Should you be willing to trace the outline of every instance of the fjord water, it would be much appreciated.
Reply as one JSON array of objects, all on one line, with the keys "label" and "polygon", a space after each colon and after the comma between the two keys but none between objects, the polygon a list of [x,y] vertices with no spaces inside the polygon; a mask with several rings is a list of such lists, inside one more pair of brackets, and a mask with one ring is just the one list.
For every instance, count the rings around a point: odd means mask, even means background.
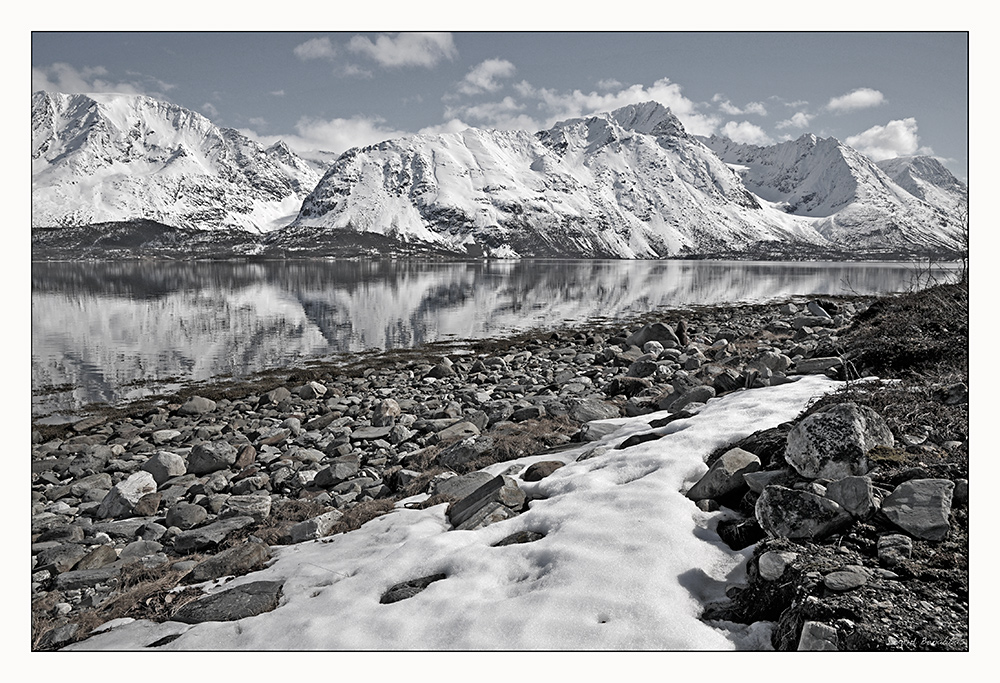
[{"label": "fjord water", "polygon": [[903,291],[931,277],[947,281],[955,271],[951,264],[794,262],[565,260],[446,262],[385,259],[369,261],[179,262],[137,262],[33,263],[32,270],[32,415],[65,412],[93,402],[119,403],[175,384],[224,374],[242,376],[340,354],[379,348],[413,347],[441,340],[491,337],[534,328],[549,330],[594,319],[610,320],[642,312],[693,305],[764,301],[799,295],[871,294]]}]

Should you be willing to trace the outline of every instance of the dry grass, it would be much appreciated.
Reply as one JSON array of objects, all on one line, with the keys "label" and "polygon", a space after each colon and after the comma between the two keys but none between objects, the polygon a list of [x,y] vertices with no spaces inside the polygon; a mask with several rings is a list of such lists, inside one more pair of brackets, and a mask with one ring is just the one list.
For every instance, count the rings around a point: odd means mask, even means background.
[{"label": "dry grass", "polygon": [[495,426],[488,434],[493,439],[494,447],[490,452],[457,468],[459,474],[480,470],[491,465],[531,455],[535,455],[565,444],[570,436],[579,430],[579,426],[570,419],[561,416],[554,418],[543,418],[539,420],[529,420],[518,423],[502,423]]},{"label": "dry grass", "polygon": [[345,533],[359,528],[368,521],[392,511],[395,505],[391,499],[376,499],[359,503],[350,508],[331,530],[330,535]]},{"label": "dry grass", "polygon": [[[84,639],[95,628],[111,620],[124,617],[162,622],[168,620],[178,608],[202,595],[200,590],[187,588],[178,592],[172,592],[186,573],[170,569],[169,564],[148,568],[137,562],[123,567],[119,579],[119,586],[116,592],[97,607],[73,610],[67,622],[78,625],[74,640]],[[44,598],[32,604],[32,650],[44,649],[41,644],[45,634],[55,626],[56,622],[48,615],[54,605],[62,600],[62,595],[57,591],[53,591]],[[202,559],[199,554],[179,559]]]}]

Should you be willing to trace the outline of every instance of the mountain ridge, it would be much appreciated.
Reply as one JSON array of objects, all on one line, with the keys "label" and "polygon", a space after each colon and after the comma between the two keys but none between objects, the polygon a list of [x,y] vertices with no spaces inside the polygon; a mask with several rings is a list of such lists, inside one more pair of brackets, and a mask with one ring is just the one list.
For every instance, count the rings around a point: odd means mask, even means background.
[{"label": "mountain ridge", "polygon": [[[725,138],[691,136],[667,107],[652,101],[562,121],[543,131],[468,129],[455,133],[404,136],[344,152],[322,172],[280,141],[266,148],[235,130],[218,128],[202,115],[146,96],[37,94],[32,97],[33,228],[114,226],[118,236],[134,222],[138,235],[150,236],[150,222],[175,228],[172,239],[143,242],[159,255],[189,230],[220,230],[221,245],[240,243],[233,256],[322,256],[349,253],[424,254],[508,258],[549,257],[648,258],[853,256],[959,251],[968,189],[937,162],[921,158],[878,164],[834,139],[807,135],[766,148],[739,144]],[[58,240],[50,230],[34,240],[39,258],[58,256]],[[88,234],[90,254],[100,253],[99,237],[76,229],[74,240]],[[126,255],[142,250],[141,239],[121,239]],[[211,236],[194,239],[204,246]]]}]

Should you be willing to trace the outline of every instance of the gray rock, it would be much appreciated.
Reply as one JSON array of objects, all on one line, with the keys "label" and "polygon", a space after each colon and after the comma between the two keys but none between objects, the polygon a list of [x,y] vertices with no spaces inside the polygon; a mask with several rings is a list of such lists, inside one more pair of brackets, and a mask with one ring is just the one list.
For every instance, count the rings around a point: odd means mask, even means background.
[{"label": "gray rock", "polygon": [[217,546],[231,534],[254,523],[254,518],[247,516],[221,519],[205,526],[185,531],[177,535],[174,540],[174,549],[179,553],[202,550]]},{"label": "gray rock", "polygon": [[71,570],[82,559],[88,554],[85,547],[76,543],[64,543],[43,551],[37,554],[37,568],[42,569],[47,569],[53,574],[59,574]]},{"label": "gray rock", "polygon": [[793,552],[769,551],[760,555],[758,559],[758,573],[765,581],[775,581],[781,578],[788,566],[790,566],[799,555]]},{"label": "gray rock", "polygon": [[573,404],[568,413],[569,417],[578,422],[585,423],[597,420],[611,419],[620,417],[620,409],[616,405],[597,399],[583,399]]},{"label": "gray rock", "polygon": [[807,374],[823,374],[827,371],[844,365],[842,357],[818,357],[820,358],[802,359],[795,363],[794,374],[806,375]]},{"label": "gray rock", "polygon": [[98,569],[109,565],[113,563],[118,559],[118,555],[113,546],[109,545],[100,545],[89,552],[81,559],[80,559],[72,569],[79,570]]},{"label": "gray rock", "polygon": [[174,453],[167,451],[158,451],[143,464],[141,471],[149,472],[153,477],[158,487],[172,478],[186,475],[187,467],[183,457]]},{"label": "gray rock", "polygon": [[327,389],[324,385],[314,381],[310,381],[305,384],[296,388],[295,393],[296,395],[305,400],[310,400],[322,397],[327,393]]},{"label": "gray rock", "polygon": [[270,557],[270,551],[268,546],[261,543],[247,542],[223,551],[197,564],[183,580],[187,583],[197,583],[211,580],[226,576],[239,576],[262,567]]},{"label": "gray rock", "polygon": [[834,627],[815,621],[806,621],[803,626],[799,642],[797,648],[798,651],[839,651],[837,636],[837,631]]},{"label": "gray rock", "polygon": [[760,468],[761,463],[757,456],[739,448],[733,448],[726,452],[714,463],[700,480],[693,485],[686,494],[689,499],[693,500],[714,499],[745,486],[744,474],[756,471]]},{"label": "gray rock", "polygon": [[378,403],[372,413],[372,425],[377,427],[388,426],[393,426],[402,413],[399,403],[392,398],[386,398]]},{"label": "gray rock", "polygon": [[510,508],[498,502],[490,502],[474,511],[471,515],[455,526],[455,530],[473,530],[483,528],[491,524],[511,518],[519,514]]},{"label": "gray rock", "polygon": [[458,527],[483,507],[495,502],[519,512],[525,501],[525,493],[518,488],[515,480],[509,477],[499,475],[481,486],[472,493],[454,504],[448,511],[449,520],[453,526]]},{"label": "gray rock", "polygon": [[556,470],[565,466],[565,463],[558,461],[541,461],[531,464],[525,471],[521,477],[523,481],[531,482],[540,480],[550,475]]},{"label": "gray rock", "polygon": [[167,526],[177,527],[182,530],[187,530],[195,527],[208,519],[208,511],[200,505],[190,503],[182,501],[173,506],[168,510],[165,518]]},{"label": "gray rock", "polygon": [[361,427],[353,431],[350,435],[350,439],[353,441],[366,440],[371,441],[379,439],[384,439],[388,437],[391,431],[391,426],[369,426],[367,427]]},{"label": "gray rock", "polygon": [[332,529],[343,518],[343,513],[338,510],[332,510],[307,520],[298,523],[291,527],[289,534],[290,539],[292,543],[298,543],[323,537],[329,534]]},{"label": "gray rock", "polygon": [[441,573],[403,582],[393,585],[380,597],[380,604],[389,604],[410,598],[421,592],[432,583],[446,578],[445,574]]},{"label": "gray rock", "polygon": [[901,534],[886,534],[879,537],[877,543],[877,550],[879,561],[889,567],[895,566],[902,561],[910,558],[912,551],[912,540],[908,536]]},{"label": "gray rock", "polygon": [[100,568],[76,570],[68,571],[57,576],[55,580],[55,589],[65,591],[93,587],[99,584],[106,584],[110,581],[118,578],[121,570],[120,564],[116,562]]},{"label": "gray rock", "polygon": [[626,339],[626,343],[631,346],[635,346],[641,348],[648,342],[653,341],[659,342],[664,348],[680,346],[679,340],[675,332],[668,326],[663,323],[656,322],[647,325],[632,334]]},{"label": "gray rock", "polygon": [[237,452],[232,445],[224,441],[217,441],[213,442],[200,442],[193,447],[188,459],[187,471],[197,475],[201,475],[227,469],[236,462]]},{"label": "gray rock", "polygon": [[133,514],[133,508],[145,495],[156,491],[157,487],[156,481],[150,473],[145,471],[139,471],[131,475],[111,488],[100,504],[96,512],[97,518],[101,519],[127,517]]},{"label": "gray rock", "polygon": [[851,403],[835,404],[823,412],[815,413],[805,418],[789,432],[786,445],[785,460],[803,477],[814,479],[818,478],[839,479],[849,476],[866,474],[868,470],[867,451],[877,446],[893,446],[893,437],[883,419],[871,409]]},{"label": "gray rock", "polygon": [[291,394],[290,390],[284,387],[279,387],[266,393],[261,398],[261,404],[277,404],[291,397]]},{"label": "gray rock", "polygon": [[172,619],[183,623],[194,624],[212,621],[233,621],[272,611],[278,606],[281,594],[282,581],[258,581],[239,585],[219,593],[211,594],[183,606],[173,615]]},{"label": "gray rock", "polygon": [[318,472],[313,480],[314,485],[326,488],[334,486],[358,474],[360,470],[360,459],[356,456],[350,455],[336,457],[326,468],[322,469]]},{"label": "gray rock", "polygon": [[826,496],[836,502],[854,517],[864,519],[875,511],[877,504],[871,480],[868,476],[849,476],[829,483],[826,487]]},{"label": "gray rock", "polygon": [[481,433],[474,423],[466,421],[460,421],[436,433],[438,443],[447,443],[466,439],[477,436]]},{"label": "gray rock", "polygon": [[271,507],[271,496],[265,493],[259,494],[230,495],[223,505],[220,513],[220,517],[250,516],[259,524],[270,515]]},{"label": "gray rock", "polygon": [[827,589],[839,592],[843,592],[861,587],[867,583],[869,576],[861,567],[847,568],[829,573],[823,579],[824,585]]},{"label": "gray rock", "polygon": [[155,541],[139,540],[135,540],[124,547],[119,555],[119,559],[124,560],[137,560],[147,556],[155,554],[163,550],[163,545]]},{"label": "gray rock", "polygon": [[432,482],[433,486],[429,488],[429,492],[433,495],[441,494],[453,497],[457,500],[461,500],[487,483],[493,480],[494,476],[484,471],[475,471],[463,475],[450,477],[436,482]]},{"label": "gray rock", "polygon": [[704,403],[715,396],[715,390],[712,386],[703,385],[692,388],[682,393],[679,398],[671,402],[667,409],[671,412],[678,412],[693,403]]},{"label": "gray rock", "polygon": [[807,309],[811,315],[821,317],[827,318],[831,318],[829,312],[824,308],[816,301],[812,301],[807,304]]},{"label": "gray rock", "polygon": [[110,474],[103,472],[92,474],[76,480],[70,485],[70,495],[80,498],[83,498],[89,492],[93,490],[103,490],[107,491],[111,489],[113,484]]},{"label": "gray rock", "polygon": [[790,469],[782,469],[780,470],[756,471],[744,473],[743,477],[746,484],[752,492],[759,495],[768,485],[779,485],[791,487],[796,478]]},{"label": "gray rock", "polygon": [[199,396],[194,396],[189,399],[177,409],[177,414],[189,416],[204,414],[215,410],[217,406],[216,402],[210,399]]},{"label": "gray rock", "polygon": [[954,483],[946,479],[916,479],[901,483],[882,503],[882,511],[891,522],[908,533],[918,538],[936,541],[944,539],[950,530],[949,518],[954,487]]},{"label": "gray rock", "polygon": [[794,539],[822,539],[852,521],[850,515],[839,505],[833,501],[810,492],[792,489],[781,486],[772,485],[765,488],[755,504],[755,516],[761,528],[770,536]]}]

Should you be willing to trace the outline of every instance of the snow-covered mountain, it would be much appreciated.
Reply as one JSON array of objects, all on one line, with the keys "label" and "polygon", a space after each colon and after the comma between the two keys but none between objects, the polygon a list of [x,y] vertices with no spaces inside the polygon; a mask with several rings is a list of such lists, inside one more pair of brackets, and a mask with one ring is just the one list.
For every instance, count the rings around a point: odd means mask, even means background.
[{"label": "snow-covered mountain", "polygon": [[404,137],[346,152],[336,161],[305,201],[295,222],[273,238],[285,245],[308,245],[321,234],[333,232],[370,233],[462,251],[500,256],[573,256],[641,258],[744,250],[760,242],[794,241],[823,245],[828,241],[783,213],[765,208],[745,189],[738,176],[701,142],[685,133],[682,124],[662,105],[651,102],[585,118],[568,120],[540,133],[468,129],[460,133]]},{"label": "snow-covered mountain", "polygon": [[[876,163],[834,139],[809,135],[766,148],[689,135],[671,111],[654,101],[563,122],[538,133],[476,129],[451,134],[406,136],[342,153],[319,178],[318,163],[299,157],[281,142],[267,149],[232,129],[219,129],[199,114],[143,96],[37,93],[32,98],[33,227],[75,226],[72,251],[94,255],[113,247],[118,255],[162,254],[183,249],[191,258],[218,254],[309,255],[381,253],[638,258],[711,255],[800,258],[912,254],[961,250],[967,189],[935,160],[924,157]],[[59,236],[52,231],[35,231],[36,257],[58,258]]]},{"label": "snow-covered mountain", "polygon": [[797,139],[766,147],[736,143],[724,137],[714,136],[703,140],[719,157],[739,172],[746,187],[763,201],[807,222],[822,236],[846,248],[868,249],[897,248],[905,250],[938,249],[958,249],[961,224],[950,205],[943,207],[937,204],[938,197],[928,192],[913,192],[930,186],[931,181],[919,186],[912,182],[905,186],[897,182],[866,156],[832,138],[821,138],[808,134]]},{"label": "snow-covered mountain", "polygon": [[877,166],[895,182],[910,193],[937,208],[948,210],[961,217],[968,211],[968,187],[954,176],[938,159],[928,156],[909,156],[884,160],[876,162]]},{"label": "snow-covered mountain", "polygon": [[144,96],[115,94],[65,94],[40,91],[32,95],[32,227],[78,226],[99,223],[146,219],[177,228],[234,228],[263,232],[288,224],[299,210],[302,198],[314,187],[320,173],[281,143],[266,149],[233,129],[220,129],[198,113]]}]

